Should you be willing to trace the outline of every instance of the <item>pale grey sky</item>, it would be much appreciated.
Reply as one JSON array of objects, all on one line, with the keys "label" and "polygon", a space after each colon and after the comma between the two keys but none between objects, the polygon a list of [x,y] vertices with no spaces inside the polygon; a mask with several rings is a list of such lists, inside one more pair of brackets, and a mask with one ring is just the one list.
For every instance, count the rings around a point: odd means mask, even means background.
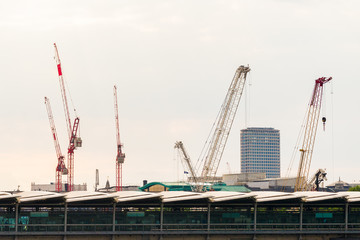
[{"label": "pale grey sky", "polygon": [[[60,1],[22,1],[0,1],[0,66],[1,71],[0,110],[0,190],[24,189],[29,191],[31,182],[42,183],[54,182],[56,157],[44,102],[44,95],[50,98],[63,154],[66,153],[67,142],[66,127],[54,57],[53,42],[58,44],[64,74],[80,119],[83,147],[75,152],[75,183],[88,183],[89,190],[93,188],[96,168],[100,170],[100,184],[104,186],[107,176],[114,185],[116,144],[113,102],[113,84],[118,86],[121,137],[127,157],[123,170],[124,184],[141,184],[143,179],[151,181],[176,181],[178,175],[173,146],[175,141],[182,140],[193,160],[196,161],[221,105],[236,68],[240,65],[249,64],[252,70],[248,80],[252,83],[243,97],[219,170],[219,174],[227,172],[226,161],[230,164],[233,172],[240,170],[239,131],[245,126],[245,115],[249,115],[247,126],[272,127],[281,130],[281,158],[282,174],[285,174],[316,78],[332,76],[334,81],[326,87],[325,105],[328,122],[326,132],[319,128],[311,169],[326,168],[328,172],[328,184],[340,177],[346,181],[360,181],[360,165],[357,151],[360,115],[357,105],[360,101],[358,67],[360,52],[360,1],[286,1],[282,0],[236,1]],[[251,106],[245,112],[245,102]]]}]

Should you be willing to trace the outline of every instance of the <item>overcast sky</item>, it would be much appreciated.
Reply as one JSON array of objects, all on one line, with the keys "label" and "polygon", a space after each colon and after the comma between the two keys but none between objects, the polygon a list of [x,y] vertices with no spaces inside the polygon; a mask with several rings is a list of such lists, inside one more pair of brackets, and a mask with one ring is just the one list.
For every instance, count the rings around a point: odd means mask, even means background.
[{"label": "overcast sky", "polygon": [[[359,140],[359,125],[360,79],[358,70],[360,51],[360,1],[289,1],[279,0],[239,1],[148,1],[27,1],[0,1],[0,81],[0,190],[14,190],[19,184],[21,190],[29,190],[31,182],[46,183],[55,181],[56,156],[43,96],[50,99],[63,154],[65,155],[68,141],[54,54],[53,42],[57,43],[65,77],[75,107],[80,118],[80,133],[84,145],[75,152],[75,183],[87,183],[89,191],[93,189],[96,169],[100,170],[100,185],[104,187],[107,177],[113,186],[115,182],[116,142],[113,97],[113,84],[118,86],[120,133],[126,155],[123,171],[123,183],[142,185],[142,180],[155,181],[174,181],[183,179],[181,165],[176,160],[173,146],[175,141],[182,140],[195,163],[222,103],[237,66],[249,64],[251,71],[218,173],[228,173],[227,161],[232,172],[240,172],[240,129],[247,127],[271,127],[281,130],[281,163],[282,175],[286,174],[299,131],[314,85],[314,80],[323,76],[334,78],[325,88],[323,113],[327,118],[326,132],[319,128],[310,173],[319,168],[327,168],[329,184],[339,178],[349,182],[360,181]],[[297,158],[292,169],[296,171],[298,163]]]}]

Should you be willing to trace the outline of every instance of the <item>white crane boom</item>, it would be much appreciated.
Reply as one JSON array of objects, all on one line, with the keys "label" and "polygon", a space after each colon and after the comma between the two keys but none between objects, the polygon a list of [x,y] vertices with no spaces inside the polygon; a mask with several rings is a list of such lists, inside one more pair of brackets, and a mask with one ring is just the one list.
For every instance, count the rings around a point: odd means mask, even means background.
[{"label": "white crane boom", "polygon": [[191,176],[191,182],[195,183],[192,186],[193,190],[196,190],[198,183],[198,178],[196,174],[195,169],[192,164],[190,157],[185,149],[185,148],[182,142],[181,141],[177,141],[175,144],[174,148],[177,148],[179,153],[180,155],[181,153],[181,159],[183,163],[183,165],[190,174]]},{"label": "white crane boom", "polygon": [[209,143],[208,151],[205,157],[204,166],[202,170],[200,179],[204,182],[211,181],[215,176],[229,135],[238,107],[245,85],[247,73],[250,71],[250,67],[240,66],[236,71],[227,93],[226,97],[222,106],[221,109],[220,115],[217,122],[215,130]]}]

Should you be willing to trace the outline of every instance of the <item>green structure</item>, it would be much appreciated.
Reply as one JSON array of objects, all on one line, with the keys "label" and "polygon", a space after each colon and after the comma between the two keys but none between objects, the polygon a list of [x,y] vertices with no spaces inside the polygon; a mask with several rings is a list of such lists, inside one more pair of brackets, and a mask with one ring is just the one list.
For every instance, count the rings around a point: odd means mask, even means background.
[{"label": "green structure", "polygon": [[[151,182],[139,188],[141,191],[150,192],[175,191],[192,191],[191,186],[190,184],[183,182]],[[247,193],[245,192],[250,192],[250,190],[244,186],[228,186],[224,183],[215,183],[215,184],[207,186],[207,190],[210,191],[225,191],[240,192]]]}]

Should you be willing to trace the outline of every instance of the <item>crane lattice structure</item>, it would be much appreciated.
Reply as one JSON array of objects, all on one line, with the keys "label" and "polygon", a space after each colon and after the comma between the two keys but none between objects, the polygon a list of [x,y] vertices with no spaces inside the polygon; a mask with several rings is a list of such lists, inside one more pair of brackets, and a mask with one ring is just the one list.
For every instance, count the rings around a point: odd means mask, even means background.
[{"label": "crane lattice structure", "polygon": [[62,155],[60,145],[59,143],[56,129],[54,119],[51,108],[50,101],[46,96],[45,99],[45,103],[48,115],[51,130],[53,138],[55,148],[57,157],[56,178],[55,183],[55,191],[58,192],[62,192],[62,175],[66,175],[68,172],[67,168],[65,166],[64,160],[64,156]]},{"label": "crane lattice structure", "polygon": [[195,169],[192,164],[190,157],[185,148],[182,142],[183,141],[177,141],[175,144],[174,148],[178,149],[178,151],[181,156],[182,164],[184,168],[189,174],[190,172],[190,182],[192,182],[191,187],[193,191],[196,191],[199,184],[198,182],[198,178]]},{"label": "crane lattice structure", "polygon": [[122,164],[124,163],[125,157],[125,153],[123,153],[122,148],[123,146],[120,140],[119,122],[118,111],[117,92],[117,88],[118,87],[114,86],[114,106],[115,114],[116,134],[117,146],[116,165],[116,191],[122,191]]},{"label": "crane lattice structure", "polygon": [[208,146],[208,151],[205,157],[205,163],[201,173],[200,179],[204,182],[208,182],[213,180],[217,172],[222,155],[235,117],[242,94],[245,87],[246,80],[247,74],[250,70],[250,67],[240,66],[236,71],[227,93],[223,104],[221,108],[220,115],[217,122],[216,127],[214,131],[211,139]]},{"label": "crane lattice structure", "polygon": [[310,101],[306,115],[305,119],[306,119],[305,125],[303,131],[304,131],[303,140],[302,146],[300,150],[300,159],[298,171],[294,191],[306,191],[308,187],[308,178],[311,162],[315,141],[317,130],[318,122],[320,114],[323,92],[323,85],[331,80],[333,78],[329,77],[329,78],[322,77],[315,80],[315,86]]},{"label": "crane lattice structure", "polygon": [[61,63],[56,43],[54,43],[55,52],[55,56],[58,72],[60,87],[65,115],[66,122],[69,139],[68,154],[68,165],[67,163],[68,169],[68,191],[73,191],[74,185],[74,150],[78,147],[82,147],[82,142],[81,138],[77,136],[79,125],[80,120],[77,116],[75,119],[73,125],[71,125],[71,121],[68,104],[67,99],[66,92],[63,75],[61,65]]},{"label": "crane lattice structure", "polygon": [[[200,176],[195,173],[192,178],[197,181],[196,186],[196,191],[205,191],[205,184],[208,182],[213,182],[218,169],[223,152],[225,148],[226,144],[238,107],[245,86],[247,74],[250,70],[250,67],[240,66],[237,69],[231,83],[224,101],[221,108],[220,113],[216,121],[216,128],[210,133],[211,139],[205,147],[206,151],[204,158],[200,159],[200,168],[202,163],[204,163]],[[180,146],[178,141],[175,147],[182,151],[183,159],[189,168],[192,167],[191,161],[186,152],[181,149],[182,144]]]}]

